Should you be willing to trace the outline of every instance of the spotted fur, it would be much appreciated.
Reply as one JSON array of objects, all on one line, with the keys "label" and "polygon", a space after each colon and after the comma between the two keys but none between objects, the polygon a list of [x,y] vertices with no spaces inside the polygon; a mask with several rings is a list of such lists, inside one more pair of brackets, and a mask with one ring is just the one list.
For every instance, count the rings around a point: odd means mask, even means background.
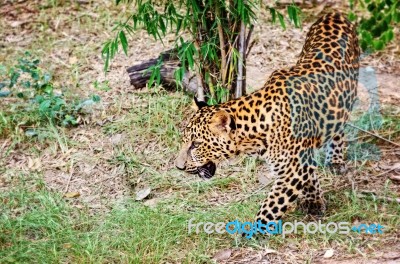
[{"label": "spotted fur", "polygon": [[266,160],[277,178],[272,189],[263,203],[257,215],[257,220],[264,222],[280,219],[290,206],[299,198],[301,207],[310,214],[321,214],[325,209],[325,203],[321,191],[319,181],[315,172],[314,150],[321,147],[327,147],[327,163],[342,163],[343,133],[344,125],[348,118],[356,97],[359,63],[359,48],[355,28],[341,13],[331,13],[322,17],[311,27],[296,65],[288,69],[283,69],[273,72],[262,89],[243,97],[215,106],[207,106],[202,102],[197,102],[199,108],[183,132],[183,144],[175,163],[178,168],[208,179],[214,175],[217,165],[220,161],[231,158],[240,153],[255,154]]}]

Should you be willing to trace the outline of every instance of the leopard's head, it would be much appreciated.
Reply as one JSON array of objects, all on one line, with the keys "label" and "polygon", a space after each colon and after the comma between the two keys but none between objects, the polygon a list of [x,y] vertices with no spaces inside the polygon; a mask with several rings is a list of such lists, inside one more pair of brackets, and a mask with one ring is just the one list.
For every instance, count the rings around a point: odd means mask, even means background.
[{"label": "leopard's head", "polygon": [[235,125],[233,117],[229,113],[218,106],[209,106],[204,102],[195,100],[197,110],[183,131],[183,140],[181,149],[175,161],[176,168],[192,174],[197,174],[204,179],[210,179],[215,173],[217,164],[223,160],[227,160],[236,154],[236,145],[234,139],[234,133]]}]

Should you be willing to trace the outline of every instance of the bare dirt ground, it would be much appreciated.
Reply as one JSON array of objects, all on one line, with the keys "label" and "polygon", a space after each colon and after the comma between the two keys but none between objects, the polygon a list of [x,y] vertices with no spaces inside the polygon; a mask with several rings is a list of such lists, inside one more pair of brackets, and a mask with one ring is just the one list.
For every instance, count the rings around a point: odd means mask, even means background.
[{"label": "bare dirt ground", "polygon": [[[80,83],[75,89],[84,96],[94,91],[101,95],[102,102],[94,111],[87,124],[71,130],[63,130],[58,144],[35,145],[35,151],[28,151],[32,146],[21,145],[14,148],[0,164],[8,168],[7,174],[0,176],[0,191],[8,188],[12,183],[11,175],[17,171],[28,173],[38,171],[43,172],[46,185],[54,191],[62,193],[78,192],[81,198],[70,201],[76,206],[89,206],[95,213],[107,210],[110,206],[132,196],[132,190],[122,165],[114,165],[108,161],[114,158],[119,146],[128,143],[124,133],[109,135],[102,132],[105,124],[119,120],[133,106],[145,103],[131,86],[125,68],[152,58],[172,46],[172,36],[166,36],[165,47],[154,41],[144,32],[140,31],[130,40],[129,56],[118,55],[112,63],[109,73],[104,77],[103,70],[103,62],[100,56],[101,43],[111,35],[110,30],[95,25],[87,29],[79,27],[86,17],[94,21],[111,19],[102,17],[95,12],[98,5],[109,5],[112,15],[117,13],[107,1],[92,2],[86,12],[81,9],[58,9],[52,18],[43,17],[27,0],[16,4],[0,4],[0,61],[5,61],[9,56],[15,57],[18,51],[35,48],[48,40],[52,45],[46,48],[48,55],[43,52],[44,61],[54,73],[58,84],[69,83]],[[309,8],[306,12],[311,17],[304,22],[302,30],[290,28],[284,31],[276,25],[271,25],[267,17],[257,24],[254,32],[255,44],[248,59],[247,74],[247,83],[251,90],[260,88],[271,72],[277,69],[294,64],[304,42],[306,33],[314,18],[329,10],[342,7],[331,2],[331,6],[313,8]],[[396,29],[397,40],[384,51],[367,57],[362,60],[362,68],[373,67],[378,81],[379,100],[382,107],[394,106],[397,110],[394,114],[400,115],[399,105],[400,101],[400,31]],[[334,258],[327,260],[322,257],[323,251],[315,252],[314,263],[400,263],[400,243],[388,243],[381,253],[367,259],[361,255],[350,259],[336,254]],[[284,259],[263,250],[244,249],[239,251],[235,251],[226,263],[293,263],[306,261],[297,257],[295,251],[288,253]],[[382,141],[382,147],[388,154],[379,161],[370,165],[371,176],[381,173],[394,164],[400,161],[400,150]],[[111,91],[106,92],[95,90],[94,81],[102,82],[108,80]],[[369,94],[360,84],[359,93],[363,107],[368,106]],[[13,139],[0,139],[0,154],[6,152],[10,147]],[[133,146],[134,151],[159,151],[146,142],[146,146]],[[162,170],[173,169],[172,156],[161,162]],[[366,176],[364,172],[355,179],[361,182]],[[376,181],[377,186],[383,186],[385,179]],[[397,175],[398,171],[394,170],[387,174]],[[74,144],[65,144],[66,139]],[[397,185],[397,192],[400,197],[400,189]],[[337,181],[335,188],[341,185]]]}]

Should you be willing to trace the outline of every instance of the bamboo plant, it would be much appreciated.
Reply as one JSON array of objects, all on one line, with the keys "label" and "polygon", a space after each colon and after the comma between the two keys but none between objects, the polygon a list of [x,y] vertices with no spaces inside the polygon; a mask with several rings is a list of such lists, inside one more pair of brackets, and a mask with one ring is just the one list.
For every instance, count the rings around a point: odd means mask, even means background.
[{"label": "bamboo plant", "polygon": [[[124,53],[128,54],[128,42],[127,35],[131,35],[140,27],[147,31],[156,40],[162,41],[167,32],[175,32],[175,49],[181,65],[175,73],[175,77],[179,85],[186,70],[195,71],[198,83],[197,96],[199,100],[205,100],[210,104],[214,104],[238,97],[246,93],[246,58],[252,45],[250,43],[253,26],[256,20],[256,10],[261,7],[269,9],[273,22],[278,21],[285,28],[284,16],[274,8],[262,6],[261,1],[257,0],[161,0],[157,1],[149,0],[116,0],[116,4],[124,4],[129,5],[129,14],[124,22],[117,23],[114,29],[116,33],[115,37],[105,43],[102,51],[105,61],[105,69],[108,69],[110,61],[118,51],[118,45],[122,46]],[[296,26],[300,26],[299,9],[293,4],[287,7],[289,18]],[[152,68],[153,72],[149,82],[149,86],[160,81],[157,65]]]}]

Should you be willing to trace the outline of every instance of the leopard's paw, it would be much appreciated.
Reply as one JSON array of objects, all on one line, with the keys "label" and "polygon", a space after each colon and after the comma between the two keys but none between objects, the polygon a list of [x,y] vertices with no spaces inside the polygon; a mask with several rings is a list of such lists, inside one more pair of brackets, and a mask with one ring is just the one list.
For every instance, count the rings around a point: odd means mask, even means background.
[{"label": "leopard's paw", "polygon": [[305,213],[313,216],[317,218],[318,218],[322,217],[325,213],[326,209],[326,201],[325,203],[324,199],[319,199],[317,200],[304,200],[300,201],[299,206],[301,210]]}]

